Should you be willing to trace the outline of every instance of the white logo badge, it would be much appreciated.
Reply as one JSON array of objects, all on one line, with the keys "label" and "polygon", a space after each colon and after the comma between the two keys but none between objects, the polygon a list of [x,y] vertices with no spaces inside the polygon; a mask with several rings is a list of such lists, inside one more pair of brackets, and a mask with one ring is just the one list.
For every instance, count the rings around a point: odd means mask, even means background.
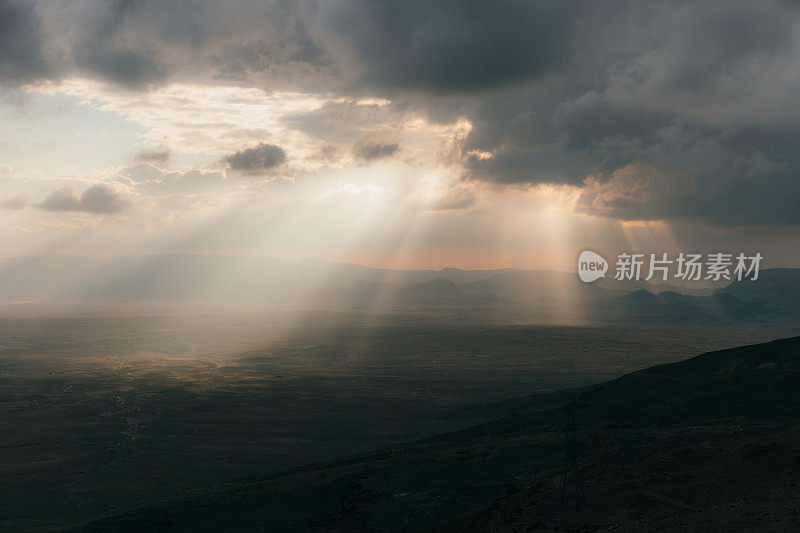
[{"label": "white logo badge", "polygon": [[581,253],[578,260],[578,274],[581,280],[588,283],[604,277],[608,269],[608,262],[601,256],[595,252],[586,250]]}]

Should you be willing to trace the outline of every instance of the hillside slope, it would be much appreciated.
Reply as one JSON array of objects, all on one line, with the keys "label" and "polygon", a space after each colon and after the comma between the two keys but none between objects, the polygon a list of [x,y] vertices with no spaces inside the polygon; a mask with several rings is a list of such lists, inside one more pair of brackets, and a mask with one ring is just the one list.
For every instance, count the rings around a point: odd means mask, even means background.
[{"label": "hillside slope", "polygon": [[[334,531],[592,530],[617,528],[636,531],[671,530],[798,530],[800,522],[796,505],[800,492],[800,344],[800,337],[704,354],[685,361],[632,373],[575,395],[561,394],[568,407],[524,409],[504,401],[511,415],[489,423],[401,448],[231,483],[221,487],[195,491],[85,524],[80,531],[129,531],[150,529],[174,531],[262,530],[297,531]],[[576,464],[565,477],[565,441],[575,449]],[[553,399],[520,399],[520,405],[552,405]]]}]

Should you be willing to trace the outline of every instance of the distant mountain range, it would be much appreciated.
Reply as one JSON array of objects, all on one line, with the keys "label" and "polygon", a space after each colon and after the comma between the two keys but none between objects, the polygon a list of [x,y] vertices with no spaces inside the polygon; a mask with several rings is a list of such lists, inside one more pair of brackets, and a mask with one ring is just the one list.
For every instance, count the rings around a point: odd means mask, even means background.
[{"label": "distant mountain range", "polygon": [[761,320],[800,317],[800,269],[775,269],[762,271],[758,280],[734,282],[717,290],[608,280],[587,284],[580,282],[575,274],[560,271],[503,269],[467,271],[454,268],[435,270],[392,270],[312,260],[297,261],[231,256],[167,255],[90,258],[67,256],[41,256],[0,260],[0,302],[67,301],[213,303],[317,307],[374,311],[471,312],[493,312],[510,320],[587,321],[656,321],[679,322]]}]

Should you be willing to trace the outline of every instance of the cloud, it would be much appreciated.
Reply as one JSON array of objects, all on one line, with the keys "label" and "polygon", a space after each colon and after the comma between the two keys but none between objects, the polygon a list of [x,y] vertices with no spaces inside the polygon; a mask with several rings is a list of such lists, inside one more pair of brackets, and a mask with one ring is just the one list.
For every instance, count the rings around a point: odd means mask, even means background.
[{"label": "cloud", "polygon": [[64,187],[53,192],[38,206],[41,208],[50,211],[83,211],[81,200],[70,187]]},{"label": "cloud", "polygon": [[630,49],[624,62],[606,69],[606,93],[611,102],[649,110],[680,112],[697,120],[718,124],[743,120],[758,122],[784,120],[788,111],[796,120],[800,115],[787,105],[789,96],[786,90],[798,83],[797,63],[799,51],[797,41],[799,6],[788,2],[772,1],[755,4],[744,1],[706,2],[692,10],[679,3],[675,5],[663,4],[647,10],[642,22],[649,27],[671,27],[671,31],[653,33],[654,38],[642,41],[643,46]]},{"label": "cloud", "polygon": [[[579,210],[607,217],[661,219],[698,218],[719,225],[800,223],[798,211],[787,199],[798,197],[800,106],[795,105],[800,80],[800,5],[793,1],[767,0],[756,5],[747,0],[709,1],[700,5],[682,0],[641,3],[627,0],[612,3],[505,0],[494,3],[342,0],[336,2],[239,0],[231,5],[208,0],[155,2],[85,0],[41,3],[0,0],[0,83],[18,85],[40,79],[70,76],[89,77],[140,90],[117,93],[102,105],[148,126],[148,143],[169,139],[171,149],[188,151],[198,146],[218,156],[263,139],[280,139],[281,147],[263,144],[223,158],[229,169],[248,175],[261,175],[282,165],[289,150],[296,165],[311,164],[321,148],[308,139],[345,151],[355,143],[352,154],[365,162],[396,155],[400,147],[394,142],[355,142],[360,138],[401,138],[405,152],[417,154],[405,116],[424,116],[426,128],[465,116],[472,128],[459,142],[459,156],[451,163],[467,183],[486,182],[499,186],[534,187],[544,184],[566,185],[580,191]],[[186,88],[212,85],[221,91],[227,83],[237,89],[220,101],[194,103]],[[142,89],[165,98],[154,108],[141,109]],[[391,99],[391,105],[359,105],[360,99]]]},{"label": "cloud", "polygon": [[43,50],[41,29],[32,3],[12,0],[0,0],[0,81],[16,85],[50,74],[52,70]]},{"label": "cloud", "polygon": [[7,197],[0,201],[0,209],[9,210],[20,210],[25,208],[29,205],[29,201],[27,197],[20,195],[15,196]]},{"label": "cloud", "polygon": [[300,131],[314,139],[321,139],[330,143],[343,143],[352,144],[362,137],[365,130],[389,130],[395,127],[405,117],[403,112],[384,102],[369,102],[365,103],[349,100],[343,102],[339,101],[327,102],[317,108],[297,113],[289,113],[281,118],[281,122],[291,129]]},{"label": "cloud", "polygon": [[431,2],[424,0],[399,0],[384,2],[373,2],[366,0],[349,0],[322,4],[321,24],[330,40],[348,53],[362,84],[393,89],[418,89],[442,93],[461,93],[481,90],[542,76],[562,61],[573,38],[574,21],[585,5],[581,2],[538,1],[464,2]]},{"label": "cloud", "polygon": [[139,162],[116,170],[113,177],[115,181],[149,195],[176,194],[190,194],[222,187],[227,183],[223,170],[213,169],[191,168],[180,171],[171,171],[162,169],[149,162]]},{"label": "cloud", "polygon": [[788,147],[770,143],[768,139],[775,134],[779,139],[789,134],[743,129],[738,135],[726,134],[711,135],[677,127],[672,133],[646,151],[637,152],[630,162],[598,177],[589,177],[582,188],[577,207],[578,211],[615,218],[643,220],[674,219],[694,219],[717,225],[737,226],[748,225],[800,225],[800,213],[793,207],[795,198],[800,197],[800,184],[796,178],[800,170],[800,158]]},{"label": "cloud", "polygon": [[128,201],[108,186],[103,184],[96,184],[85,190],[79,198],[69,186],[59,189],[50,194],[38,207],[48,211],[60,211],[83,212],[95,214],[107,214],[120,212],[129,206]]},{"label": "cloud", "polygon": [[167,77],[166,67],[159,64],[155,58],[155,52],[147,50],[110,49],[90,40],[80,45],[74,52],[75,63],[81,69],[119,85],[133,87],[147,85]]},{"label": "cloud", "polygon": [[800,83],[798,36],[800,32],[800,11],[789,3],[769,2],[757,8],[746,2],[705,3],[699,11],[683,3],[653,3],[644,8],[626,3],[615,4],[614,13],[598,4],[577,15],[576,26],[586,28],[558,71],[551,71],[546,83],[532,81],[509,86],[480,97],[469,118],[475,126],[460,146],[465,179],[512,186],[568,185],[580,190],[578,211],[614,218],[656,220],[693,219],[717,225],[800,224],[800,213],[787,199],[800,195],[800,159],[790,139],[800,132],[800,112],[790,96]]},{"label": "cloud", "polygon": [[421,210],[436,211],[465,210],[474,207],[476,200],[474,193],[462,184],[448,184],[439,190],[427,190],[415,191],[406,199],[410,207]]},{"label": "cloud", "polygon": [[[154,2],[131,0],[67,0],[35,3],[22,0],[1,0],[0,5],[0,40],[7,36],[13,45],[4,56],[12,59],[14,68],[7,80],[16,83],[38,79],[56,79],[73,76],[103,80],[125,88],[142,89],[177,81],[236,82],[252,86],[256,82],[269,81],[272,88],[305,82],[310,85],[324,83],[315,79],[329,63],[323,46],[309,29],[317,10],[315,0],[286,1],[240,0],[223,5],[213,0]],[[57,58],[58,69],[46,68],[45,55]]]},{"label": "cloud", "polygon": [[395,142],[365,141],[359,141],[353,148],[354,155],[358,158],[368,162],[391,157],[397,153],[399,149],[399,144]]},{"label": "cloud", "polygon": [[137,153],[134,159],[135,162],[146,162],[164,165],[169,161],[171,155],[169,150],[163,149],[154,149],[152,150],[142,150]]},{"label": "cloud", "polygon": [[254,147],[237,152],[226,157],[225,160],[231,170],[237,171],[246,175],[262,175],[275,168],[283,164],[286,160],[286,152],[280,147],[272,144],[262,143]]}]

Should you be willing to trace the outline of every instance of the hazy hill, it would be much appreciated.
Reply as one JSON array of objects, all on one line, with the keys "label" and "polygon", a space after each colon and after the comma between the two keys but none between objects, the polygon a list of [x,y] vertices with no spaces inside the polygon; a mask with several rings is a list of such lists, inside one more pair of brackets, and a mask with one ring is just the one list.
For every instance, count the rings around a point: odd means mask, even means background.
[{"label": "hazy hill", "polygon": [[641,289],[622,296],[620,300],[622,308],[638,311],[641,319],[660,319],[681,322],[693,322],[713,320],[732,321],[754,319],[768,312],[769,308],[759,302],[745,302],[728,293],[717,293],[710,296],[695,296],[683,294],[672,291],[666,291],[655,294]]},{"label": "hazy hill", "polygon": [[[398,531],[577,530],[797,530],[800,525],[796,504],[800,491],[800,360],[800,337],[706,354],[682,362],[650,368],[574,394],[560,393],[503,402],[500,409],[512,414],[493,422],[401,448],[357,457],[344,461],[233,482],[221,487],[191,492],[87,524],[84,531],[129,531],[151,529],[174,531],[250,530],[321,531],[388,530]],[[566,439],[576,451],[576,466],[564,474],[564,430],[571,427]]]},{"label": "hazy hill", "polygon": [[726,287],[718,290],[717,294],[729,294],[743,301],[760,303],[780,314],[794,316],[800,315],[800,269],[769,269],[760,272],[759,278],[755,281],[746,280],[740,281],[735,281]]},{"label": "hazy hill", "polygon": [[338,300],[347,299],[358,284],[397,285],[425,283],[440,278],[460,284],[474,282],[509,270],[483,271],[465,271],[453,268],[438,270],[399,270],[379,269],[350,264],[308,260],[296,261],[277,259],[214,255],[167,254],[163,255],[93,258],[66,256],[42,256],[0,259],[0,301],[43,299],[170,300],[183,301],[221,300],[230,301],[260,301],[264,303],[294,303],[317,297],[322,301],[333,295]]},{"label": "hazy hill", "polygon": [[784,269],[762,271],[759,280],[735,282],[714,292],[707,288],[687,289],[664,285],[602,280],[589,284],[581,283],[575,274],[564,272],[502,269],[469,271],[452,268],[437,270],[392,270],[321,261],[173,254],[169,255],[86,258],[67,256],[43,256],[0,260],[0,302],[39,301],[166,302],[189,305],[197,303],[236,305],[363,309],[367,311],[454,312],[471,311],[482,312],[488,309],[505,320],[524,321],[574,322],[613,321],[699,322],[791,318],[800,315],[800,270]]}]

